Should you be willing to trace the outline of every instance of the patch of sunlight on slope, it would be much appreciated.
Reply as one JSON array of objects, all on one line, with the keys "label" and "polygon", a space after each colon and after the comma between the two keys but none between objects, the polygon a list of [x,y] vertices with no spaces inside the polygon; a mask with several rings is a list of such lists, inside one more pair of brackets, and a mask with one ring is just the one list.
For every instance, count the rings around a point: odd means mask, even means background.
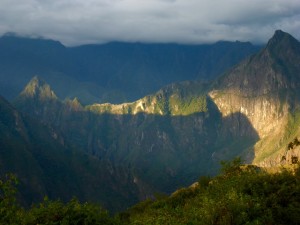
[{"label": "patch of sunlight on slope", "polygon": [[106,103],[102,104],[95,104],[87,106],[86,105],[86,109],[95,113],[104,114],[102,113],[125,115],[123,114],[127,114],[134,115],[140,113],[160,115],[169,115],[174,116],[181,115],[185,116],[190,115],[195,113],[206,112],[208,111],[207,102],[208,97],[203,87],[197,83],[187,82],[182,82],[184,83],[170,85],[154,94],[155,95],[150,95],[143,98],[134,102],[129,103],[117,104]]},{"label": "patch of sunlight on slope", "polygon": [[273,133],[267,137],[259,141],[255,146],[255,159],[253,163],[261,166],[268,167],[274,166],[279,164],[282,156],[286,154],[287,150],[288,143],[292,141],[296,137],[300,137],[300,111],[299,109],[293,113],[289,113],[282,121],[282,125]]}]

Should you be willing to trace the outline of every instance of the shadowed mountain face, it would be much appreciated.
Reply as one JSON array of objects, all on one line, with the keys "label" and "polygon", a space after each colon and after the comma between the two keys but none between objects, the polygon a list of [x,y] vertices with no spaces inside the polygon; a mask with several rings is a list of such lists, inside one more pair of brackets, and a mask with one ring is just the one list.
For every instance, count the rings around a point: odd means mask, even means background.
[{"label": "shadowed mountain face", "polygon": [[99,202],[105,207],[113,211],[124,209],[138,201],[140,195],[142,195],[134,181],[130,168],[113,164],[110,162],[101,161],[82,152],[76,151],[57,131],[30,118],[22,116],[17,110],[0,96],[0,174],[1,178],[5,173],[15,173],[20,181],[18,188],[20,192],[19,198],[23,204],[29,206],[35,202],[40,202],[46,195],[51,199],[60,199],[64,201],[68,201],[75,196],[82,201]]},{"label": "shadowed mountain face", "polygon": [[258,51],[259,48],[248,43],[236,42],[220,42],[210,45],[198,45],[156,44],[126,43],[111,43],[100,45],[87,45],[78,47],[68,48],[55,41],[39,39],[30,39],[13,36],[3,36],[0,40],[0,94],[9,99],[14,99],[26,84],[33,76],[38,75],[51,85],[56,94],[62,99],[67,97],[72,98],[77,97],[82,103],[108,102],[117,103],[135,100],[158,90],[167,84],[179,81],[196,79],[211,80],[254,52]]},{"label": "shadowed mountain face", "polygon": [[[99,160],[122,166],[131,169],[134,181],[143,197],[150,196],[155,192],[171,192],[183,185],[188,185],[195,181],[200,175],[216,174],[220,160],[229,159],[237,155],[243,155],[248,161],[252,161],[254,155],[250,148],[258,141],[258,136],[245,116],[238,112],[223,118],[216,106],[206,94],[207,83],[195,82],[187,82],[171,85],[161,90],[154,95],[146,97],[136,102],[121,105],[99,104],[83,107],[77,100],[62,102],[58,99],[53,99],[52,95],[48,85],[34,78],[27,86],[14,104],[24,113],[34,115],[44,123],[50,124],[55,130],[59,130],[63,134],[63,138],[78,148],[98,158]],[[33,86],[36,91],[35,97],[30,95]],[[40,96],[48,96],[47,99]]]}]

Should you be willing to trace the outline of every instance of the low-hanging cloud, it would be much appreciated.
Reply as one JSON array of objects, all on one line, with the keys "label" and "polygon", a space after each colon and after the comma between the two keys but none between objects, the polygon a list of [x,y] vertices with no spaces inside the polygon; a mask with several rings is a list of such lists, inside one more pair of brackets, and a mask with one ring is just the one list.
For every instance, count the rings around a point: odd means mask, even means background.
[{"label": "low-hanging cloud", "polygon": [[21,0],[0,0],[0,34],[11,32],[27,36],[39,36],[59,40],[67,45],[75,45],[89,43],[100,43],[112,41],[147,42],[207,43],[211,43],[220,40],[231,40],[250,41],[256,43],[265,43],[277,29],[281,29],[292,34],[299,39],[300,35],[300,0],[253,0],[249,1],[243,0]]}]

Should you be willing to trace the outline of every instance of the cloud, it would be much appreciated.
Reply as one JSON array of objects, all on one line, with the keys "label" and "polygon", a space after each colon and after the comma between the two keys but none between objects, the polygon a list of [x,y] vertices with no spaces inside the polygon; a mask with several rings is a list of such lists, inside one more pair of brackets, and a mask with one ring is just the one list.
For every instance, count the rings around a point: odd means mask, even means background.
[{"label": "cloud", "polygon": [[243,0],[21,0],[0,0],[0,33],[13,32],[23,35],[41,36],[58,40],[67,45],[75,45],[87,43],[98,43],[112,41],[121,41],[197,43],[208,43],[220,40],[230,40],[251,41],[255,43],[264,43],[270,38],[276,29],[282,29],[300,39],[300,0],[253,0],[249,1]]}]

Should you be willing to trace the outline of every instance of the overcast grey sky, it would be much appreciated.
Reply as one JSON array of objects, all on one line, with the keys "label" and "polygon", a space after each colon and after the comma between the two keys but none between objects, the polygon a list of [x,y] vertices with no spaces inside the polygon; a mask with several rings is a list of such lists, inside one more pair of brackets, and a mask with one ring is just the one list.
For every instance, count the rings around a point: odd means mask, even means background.
[{"label": "overcast grey sky", "polygon": [[221,40],[231,40],[250,41],[254,43],[265,43],[273,34],[276,29],[281,29],[292,34],[295,38],[300,39],[300,0],[0,0],[0,35],[10,32],[28,36],[40,36],[61,41],[64,45],[76,45],[90,43],[101,43],[111,41],[122,41],[196,43],[209,43]]}]

